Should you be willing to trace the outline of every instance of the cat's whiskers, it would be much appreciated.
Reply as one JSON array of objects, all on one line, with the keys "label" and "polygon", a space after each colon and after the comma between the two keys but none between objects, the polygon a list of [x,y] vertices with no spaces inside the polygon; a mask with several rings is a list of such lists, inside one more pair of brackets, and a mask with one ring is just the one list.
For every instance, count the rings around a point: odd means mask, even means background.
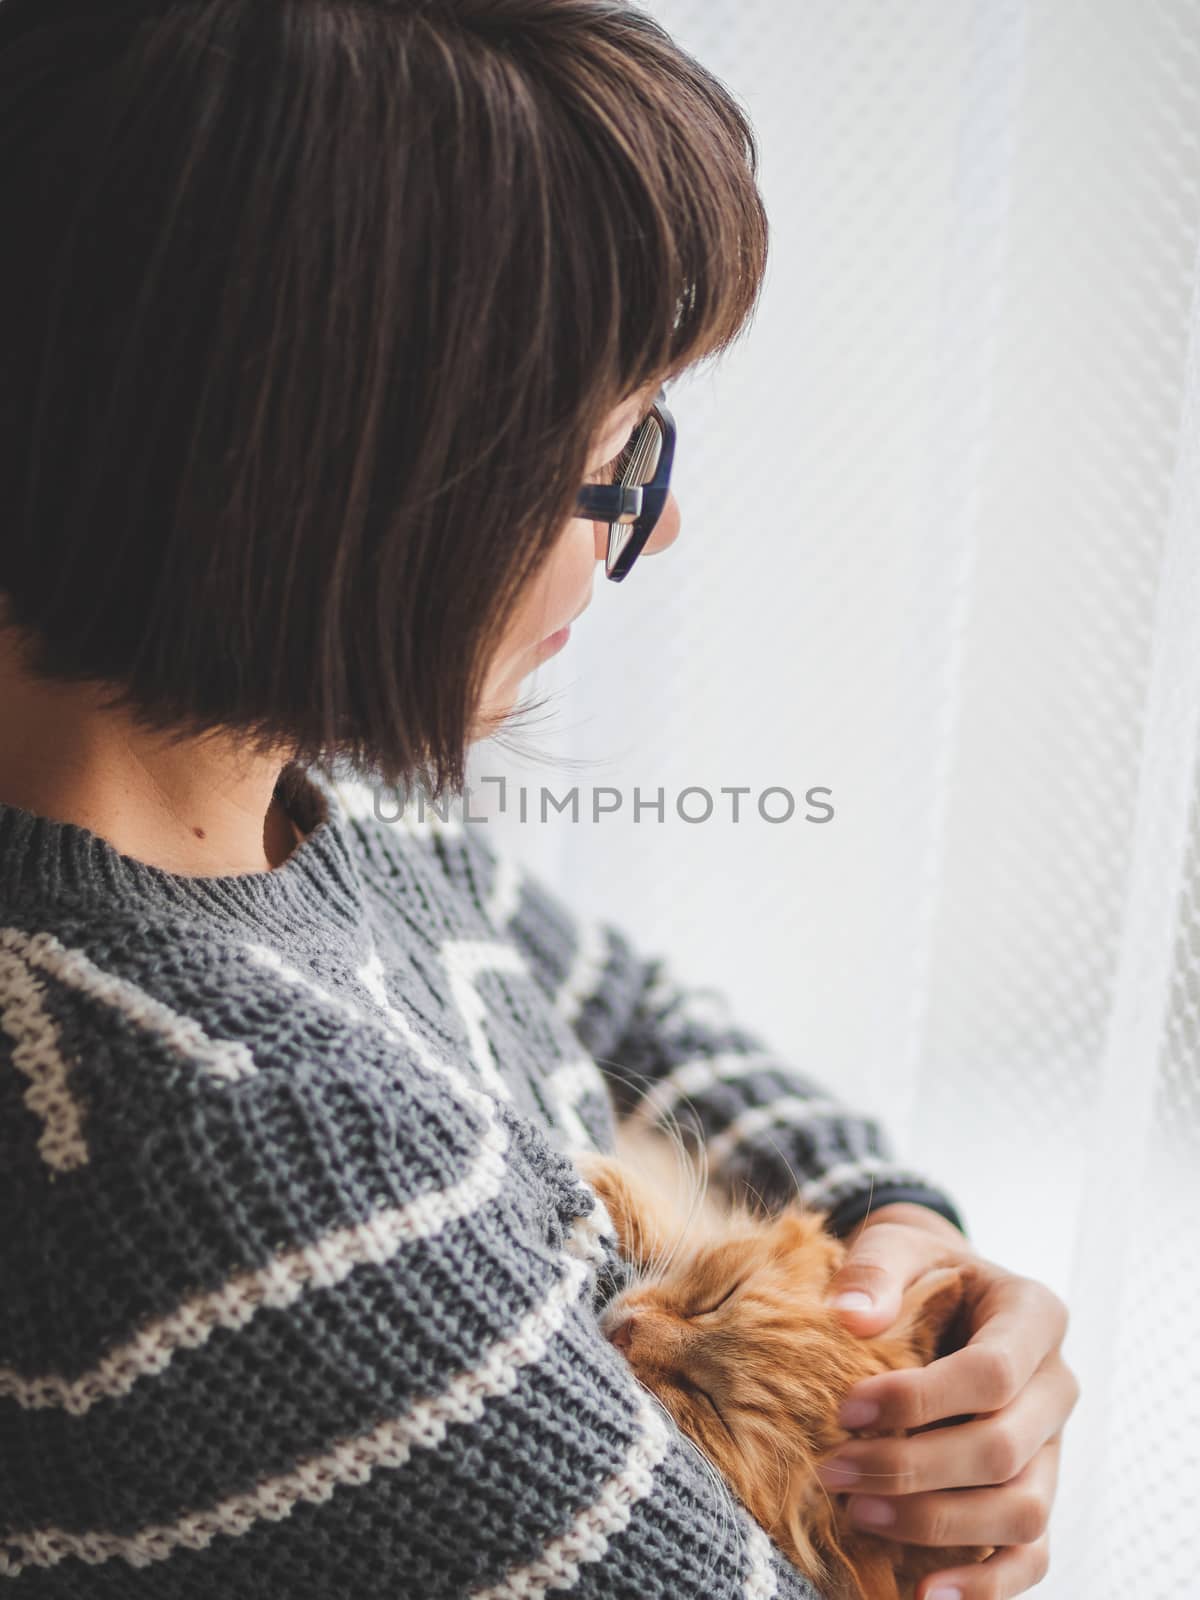
[{"label": "cat's whiskers", "polygon": [[687,1148],[676,1118],[672,1116],[670,1122],[663,1122],[663,1131],[675,1149],[678,1168],[687,1178],[691,1192],[686,1219],[669,1252],[664,1267],[661,1282],[691,1233],[695,1222],[708,1197],[709,1176],[706,1163],[695,1159]]},{"label": "cat's whiskers", "polygon": [[707,1197],[707,1173],[700,1179],[681,1140],[675,1139],[679,1169],[685,1171],[693,1181],[688,1212],[682,1229],[678,1229],[666,1249],[653,1251],[646,1257],[640,1279],[644,1283],[664,1283],[682,1248],[686,1244],[699,1212]]},{"label": "cat's whiskers", "polygon": [[786,1486],[790,1484],[791,1470],[790,1462],[780,1447],[777,1439],[772,1437],[770,1441],[775,1454],[781,1482]]},{"label": "cat's whiskers", "polygon": [[654,1283],[662,1283],[674,1262],[685,1235],[678,1232],[666,1245],[662,1246],[649,1257],[647,1264]]},{"label": "cat's whiskers", "polygon": [[772,1135],[768,1134],[767,1140],[787,1171],[792,1181],[793,1193],[791,1199],[792,1203],[802,1203],[802,1188],[801,1181],[781,1145]]},{"label": "cat's whiskers", "polygon": [[810,1477],[811,1483],[815,1485],[820,1496],[824,1501],[831,1519],[836,1518],[837,1509],[829,1490],[816,1474],[812,1473]]},{"label": "cat's whiskers", "polygon": [[893,1473],[868,1472],[855,1468],[857,1478],[864,1480],[892,1480],[898,1482],[907,1479],[913,1479],[917,1476],[913,1471]]},{"label": "cat's whiskers", "polygon": [[682,1229],[678,1232],[664,1255],[652,1259],[651,1266],[658,1271],[654,1282],[663,1282],[690,1230],[702,1197],[698,1196],[697,1175],[676,1120],[673,1116],[669,1122],[665,1121],[661,1124],[662,1133],[674,1148],[677,1170],[690,1180],[691,1195],[687,1219]]}]

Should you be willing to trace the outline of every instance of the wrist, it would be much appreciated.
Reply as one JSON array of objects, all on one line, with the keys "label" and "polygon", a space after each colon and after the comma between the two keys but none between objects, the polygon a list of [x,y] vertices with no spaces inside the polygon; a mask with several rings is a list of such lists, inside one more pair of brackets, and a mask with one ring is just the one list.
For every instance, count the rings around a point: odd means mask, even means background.
[{"label": "wrist", "polygon": [[893,1202],[879,1207],[868,1214],[861,1224],[862,1229],[884,1223],[917,1227],[962,1248],[971,1248],[964,1234],[940,1212],[913,1202]]}]

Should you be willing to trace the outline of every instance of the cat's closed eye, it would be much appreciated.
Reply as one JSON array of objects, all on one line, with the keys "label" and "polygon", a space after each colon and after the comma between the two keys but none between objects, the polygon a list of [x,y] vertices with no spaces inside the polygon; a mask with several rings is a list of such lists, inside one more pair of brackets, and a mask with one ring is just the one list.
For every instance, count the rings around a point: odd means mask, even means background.
[{"label": "cat's closed eye", "polygon": [[689,1313],[690,1317],[706,1316],[716,1311],[728,1301],[741,1285],[735,1282],[720,1299],[713,1304],[703,1308],[694,1310]]},{"label": "cat's closed eye", "polygon": [[726,1432],[732,1438],[732,1434],[719,1407],[708,1392],[684,1374],[675,1374],[674,1380],[679,1388],[692,1396],[701,1398],[711,1410]]}]

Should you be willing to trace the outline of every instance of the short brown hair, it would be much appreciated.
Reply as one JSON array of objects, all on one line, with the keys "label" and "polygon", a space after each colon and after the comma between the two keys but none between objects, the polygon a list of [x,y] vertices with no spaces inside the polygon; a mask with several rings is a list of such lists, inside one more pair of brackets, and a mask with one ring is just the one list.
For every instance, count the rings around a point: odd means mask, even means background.
[{"label": "short brown hair", "polygon": [[9,223],[1,255],[0,591],[40,675],[101,683],[149,726],[195,732],[228,726],[307,761],[339,757],[390,782],[457,786],[484,674],[513,602],[560,535],[607,411],[643,387],[726,347],[750,316],[762,279],[767,244],[752,131],[732,96],[643,13],[614,0],[56,0],[0,2],[0,189]]}]

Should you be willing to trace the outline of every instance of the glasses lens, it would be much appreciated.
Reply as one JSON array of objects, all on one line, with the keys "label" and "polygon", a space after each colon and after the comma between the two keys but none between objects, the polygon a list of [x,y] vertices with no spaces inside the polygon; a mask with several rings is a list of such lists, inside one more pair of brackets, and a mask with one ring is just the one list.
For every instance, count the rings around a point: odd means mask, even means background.
[{"label": "glasses lens", "polygon": [[[657,418],[653,414],[646,419],[630,442],[623,466],[618,471],[615,481],[627,487],[644,486],[652,482],[657,471],[663,444],[663,434]],[[637,529],[637,524],[613,522],[609,526],[606,570],[612,571],[629,541]]]}]

